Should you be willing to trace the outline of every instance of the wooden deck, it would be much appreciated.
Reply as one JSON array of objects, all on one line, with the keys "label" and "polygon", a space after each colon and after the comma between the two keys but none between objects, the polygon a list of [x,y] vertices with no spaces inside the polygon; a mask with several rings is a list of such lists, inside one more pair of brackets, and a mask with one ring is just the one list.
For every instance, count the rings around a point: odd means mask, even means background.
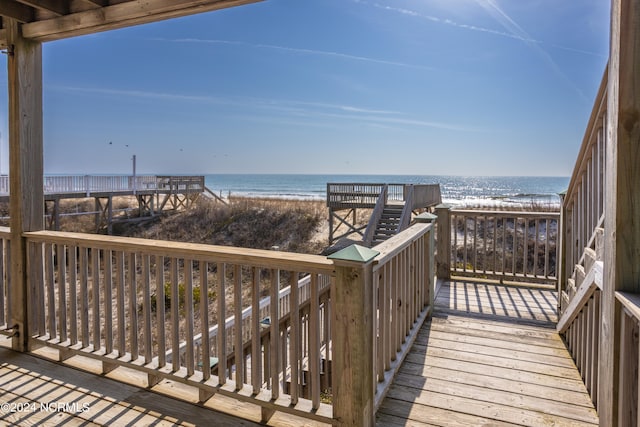
[{"label": "wooden deck", "polygon": [[[377,426],[472,426],[481,425],[574,426],[597,425],[598,417],[572,360],[555,330],[556,292],[550,289],[507,286],[466,281],[443,283],[437,298],[433,318],[424,325],[377,414]],[[193,404],[187,401],[197,401],[197,395],[191,396],[178,385],[163,381],[151,390],[142,383],[138,387],[59,365],[33,356],[14,352],[0,346],[0,403],[9,403],[15,412],[0,411],[0,423],[23,425],[213,425],[258,425],[259,411],[253,414],[240,402]],[[320,424],[279,413],[270,420],[269,425],[290,426]],[[209,409],[227,406],[227,412],[240,414],[252,420],[244,420]],[[42,405],[71,404],[59,411]],[[166,394],[178,396],[185,401],[168,398]]]},{"label": "wooden deck", "polygon": [[377,425],[382,426],[471,426],[484,425],[571,426],[598,425],[598,418],[575,365],[555,329],[556,292],[551,290],[458,281],[443,284],[436,301],[434,315],[423,327],[377,414]]},{"label": "wooden deck", "polygon": [[[144,425],[167,426],[181,425],[188,426],[259,426],[260,411],[252,406],[216,395],[204,404],[195,404],[198,395],[191,388],[169,381],[164,381],[150,389],[136,379],[137,373],[133,371],[118,380],[81,371],[30,355],[16,352],[0,346],[0,425],[37,426],[134,426]],[[301,426],[319,426],[323,424],[286,414],[276,413],[267,425],[288,427]],[[85,369],[90,368],[91,360],[78,361]],[[127,384],[122,382],[140,382],[139,386]],[[213,407],[224,408],[224,412],[216,411]],[[242,414],[244,419],[229,414]],[[175,395],[177,399],[166,396]]]}]

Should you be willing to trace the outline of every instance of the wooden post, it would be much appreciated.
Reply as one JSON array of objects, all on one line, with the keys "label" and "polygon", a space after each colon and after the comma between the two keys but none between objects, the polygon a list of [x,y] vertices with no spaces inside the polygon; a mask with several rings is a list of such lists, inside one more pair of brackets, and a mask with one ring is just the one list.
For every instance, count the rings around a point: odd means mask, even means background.
[{"label": "wooden post", "polygon": [[635,219],[640,209],[640,169],[637,164],[640,156],[640,75],[637,71],[640,67],[640,0],[612,0],[611,19],[611,39],[607,96],[607,129],[605,183],[605,231],[604,288],[602,294],[602,319],[600,350],[598,398],[598,409],[601,426],[619,426],[618,412],[619,394],[620,308],[615,299],[615,291],[640,292],[640,222]]},{"label": "wooden post", "polygon": [[435,213],[437,216],[437,233],[436,272],[438,279],[450,279],[451,263],[451,206],[446,204],[441,204],[435,207]]},{"label": "wooden post", "polygon": [[333,358],[332,365],[333,416],[339,426],[373,426],[375,422],[374,411],[375,386],[373,361],[375,353],[373,303],[374,299],[372,262],[379,252],[357,245],[353,245],[327,257],[335,262],[336,282],[331,291],[333,320],[332,333]]},{"label": "wooden post", "polygon": [[559,247],[558,256],[556,263],[557,289],[558,294],[557,303],[557,308],[559,315],[562,311],[562,293],[566,287],[567,276],[566,267],[566,258],[567,254],[566,245],[567,237],[566,230],[568,218],[567,212],[567,208],[565,205],[566,191],[559,194],[561,206],[560,220],[558,226],[558,243]]},{"label": "wooden post", "polygon": [[428,281],[428,305],[432,308],[428,317],[432,316],[435,299],[435,275],[434,277],[435,269],[434,248],[435,238],[434,223],[439,218],[435,215],[427,212],[425,212],[415,217],[415,222],[428,223],[432,224],[432,228],[429,231],[429,236],[427,239],[427,247],[425,251],[425,256],[427,259],[425,265],[427,269]]},{"label": "wooden post", "polygon": [[42,44],[22,38],[19,25],[15,20],[5,18],[8,44],[9,149],[10,165],[10,215],[11,237],[11,296],[9,302],[11,306],[11,318],[8,325],[14,327],[14,334],[12,340],[12,349],[20,351],[27,351],[31,331],[28,316],[28,303],[34,294],[36,283],[30,283],[27,268],[27,244],[21,233],[28,231],[44,230],[43,152],[42,85]]}]

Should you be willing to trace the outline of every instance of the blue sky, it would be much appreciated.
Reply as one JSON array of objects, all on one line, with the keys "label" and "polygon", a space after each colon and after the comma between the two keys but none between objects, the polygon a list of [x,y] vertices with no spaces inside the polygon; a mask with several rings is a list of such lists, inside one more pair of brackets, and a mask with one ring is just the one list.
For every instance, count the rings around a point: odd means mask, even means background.
[{"label": "blue sky", "polygon": [[[130,173],[132,154],[137,155],[138,173],[319,173],[454,175],[570,175],[607,59],[609,34],[609,3],[598,0],[269,0],[259,3],[152,24],[49,43],[43,46],[45,173]],[[6,57],[0,56],[0,172],[7,172],[7,146]]]}]

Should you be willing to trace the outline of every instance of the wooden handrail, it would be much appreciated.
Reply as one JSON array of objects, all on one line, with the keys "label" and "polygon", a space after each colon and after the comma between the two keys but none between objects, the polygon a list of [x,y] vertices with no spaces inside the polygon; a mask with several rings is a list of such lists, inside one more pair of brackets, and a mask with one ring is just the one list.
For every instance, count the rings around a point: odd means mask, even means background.
[{"label": "wooden handrail", "polygon": [[89,247],[97,246],[115,250],[132,252],[141,251],[154,255],[162,255],[170,254],[176,257],[185,257],[197,260],[207,260],[212,259],[218,262],[240,263],[251,267],[274,268],[286,271],[304,271],[331,275],[333,271],[333,263],[322,256],[272,251],[266,250],[213,245],[133,238],[68,232],[39,231],[26,233],[22,235],[33,242],[44,243],[56,243]]},{"label": "wooden handrail", "polygon": [[396,233],[399,233],[407,228],[410,224],[412,215],[414,199],[414,188],[411,184],[405,187],[405,197],[404,206],[400,218],[398,226]]},{"label": "wooden handrail", "polygon": [[370,246],[373,240],[375,233],[376,228],[381,218],[386,204],[387,204],[388,192],[388,185],[385,184],[382,189],[379,195],[377,201],[366,228],[363,237],[363,241],[365,246]]},{"label": "wooden handrail", "polygon": [[602,262],[598,261],[593,266],[587,274],[582,282],[578,287],[575,294],[572,298],[569,304],[563,312],[562,315],[557,324],[557,331],[560,333],[565,333],[568,328],[578,315],[586,303],[597,289],[602,289],[603,283],[603,266]]}]

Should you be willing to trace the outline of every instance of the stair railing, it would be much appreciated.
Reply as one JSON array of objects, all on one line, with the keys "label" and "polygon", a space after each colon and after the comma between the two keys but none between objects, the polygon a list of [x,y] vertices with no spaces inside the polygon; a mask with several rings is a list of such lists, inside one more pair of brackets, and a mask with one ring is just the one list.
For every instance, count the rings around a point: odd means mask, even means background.
[{"label": "stair railing", "polygon": [[364,245],[368,247],[372,246],[373,239],[377,225],[381,218],[387,201],[388,193],[388,186],[389,185],[385,184],[382,189],[379,195],[375,206],[364,234],[363,241]]},{"label": "stair railing", "polygon": [[396,234],[408,228],[411,222],[412,213],[414,188],[413,185],[405,185],[405,196],[404,205],[396,233]]}]

